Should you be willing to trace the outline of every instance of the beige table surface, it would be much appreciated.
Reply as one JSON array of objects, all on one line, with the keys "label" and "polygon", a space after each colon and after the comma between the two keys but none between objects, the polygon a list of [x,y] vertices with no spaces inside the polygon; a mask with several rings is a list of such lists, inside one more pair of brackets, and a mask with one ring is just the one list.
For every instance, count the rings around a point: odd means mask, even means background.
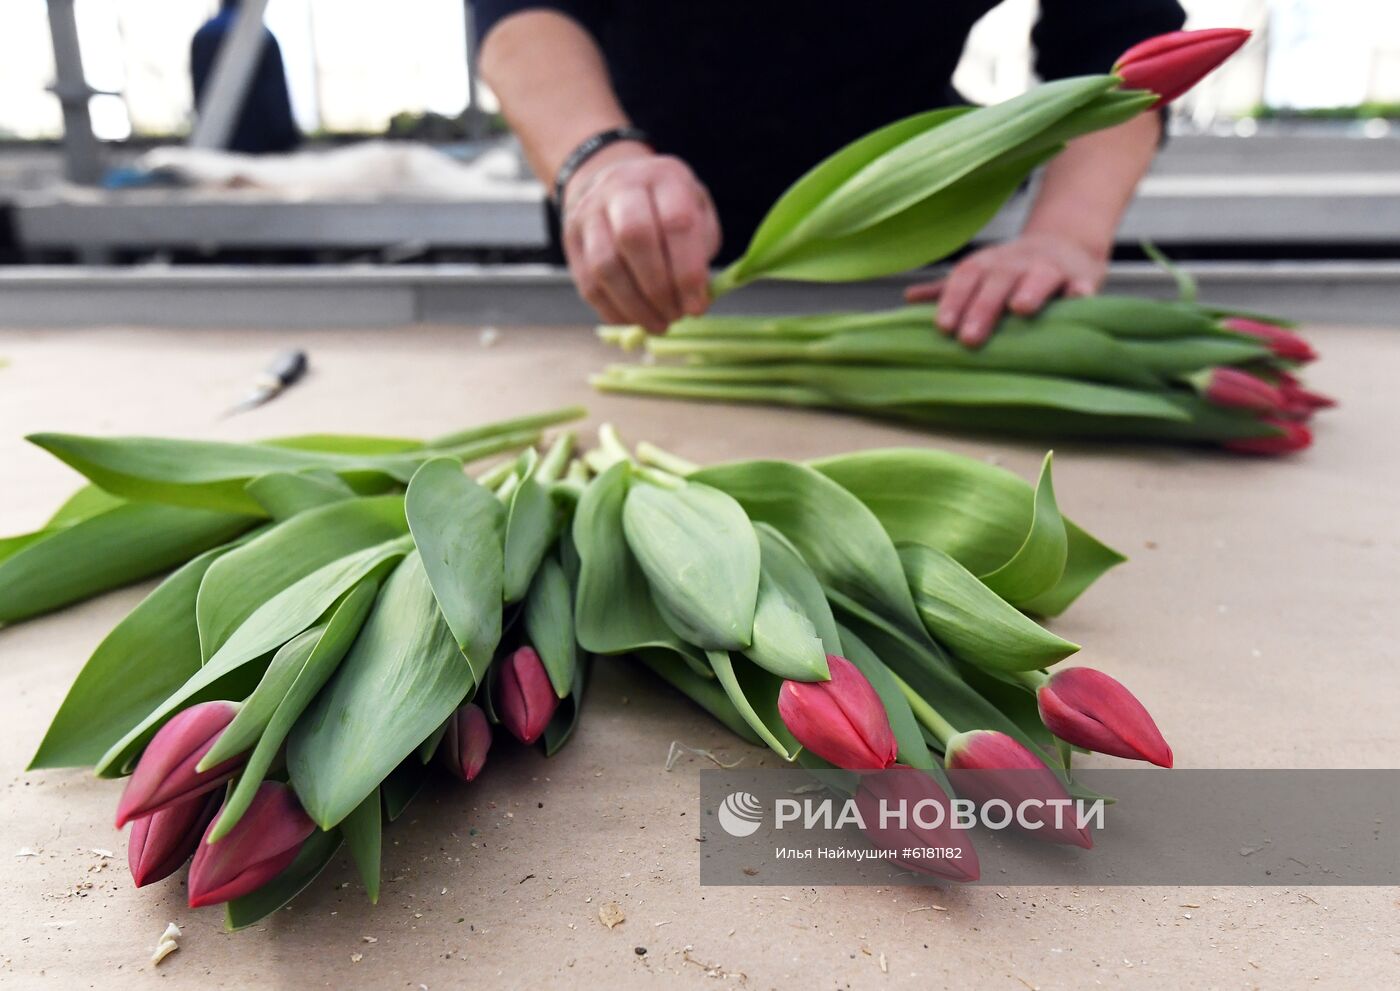
[{"label": "beige table surface", "polygon": [[[343,858],[290,908],[243,934],[223,934],[218,910],[189,911],[179,879],[139,892],[130,887],[123,842],[110,823],[119,788],[78,771],[23,772],[46,723],[87,654],[142,593],[133,588],[0,633],[0,830],[0,984],[13,987],[368,988],[716,987],[779,988],[1375,987],[1400,980],[1400,890],[1319,888],[699,888],[696,759],[663,769],[671,741],[772,763],[621,661],[600,663],[578,736],[555,760],[500,742],[476,786],[434,785],[386,835],[384,897],[371,908]],[[1400,759],[1400,427],[1394,383],[1400,364],[1400,331],[1319,328],[1313,336],[1324,356],[1311,377],[1345,403],[1321,421],[1317,447],[1292,460],[1256,461],[1182,450],[1060,448],[1055,483],[1064,509],[1131,557],[1055,625],[1095,664],[1123,679],[1149,704],[1184,767],[1388,767]],[[750,455],[811,456],[866,446],[941,443],[1032,476],[1040,446],[930,437],[835,416],[590,396],[583,376],[610,356],[584,332],[508,330],[489,348],[469,329],[300,333],[142,331],[0,332],[0,502],[0,533],[32,528],[76,485],[76,476],[19,439],[34,430],[245,438],[327,430],[431,436],[488,417],[579,401],[635,439],[649,439],[698,461]],[[265,409],[223,422],[215,414],[277,348],[295,343],[310,349],[314,371],[303,385]],[[155,970],[148,955],[168,920],[183,926],[182,949]],[[600,904],[618,903],[627,920],[610,931],[597,921]]]}]

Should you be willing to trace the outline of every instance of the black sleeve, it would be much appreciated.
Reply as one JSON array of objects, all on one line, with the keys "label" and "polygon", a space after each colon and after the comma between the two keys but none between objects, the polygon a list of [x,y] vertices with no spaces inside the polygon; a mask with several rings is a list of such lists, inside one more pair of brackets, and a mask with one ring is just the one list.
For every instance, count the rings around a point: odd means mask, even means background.
[{"label": "black sleeve", "polygon": [[1128,48],[1150,37],[1181,29],[1185,22],[1185,12],[1176,0],[1040,0],[1040,17],[1032,32],[1032,42],[1036,52],[1035,68],[1041,80],[1049,80],[1108,72],[1118,57]]},{"label": "black sleeve", "polygon": [[548,10],[570,17],[593,31],[601,4],[598,0],[469,0],[473,20],[472,29],[476,45],[480,46],[492,28],[501,20],[513,14],[528,10]]},{"label": "black sleeve", "polygon": [[274,37],[268,32],[255,76],[245,101],[245,108],[256,108],[266,133],[269,150],[288,152],[293,150],[300,144],[301,136],[292,113],[289,90],[280,46]]}]

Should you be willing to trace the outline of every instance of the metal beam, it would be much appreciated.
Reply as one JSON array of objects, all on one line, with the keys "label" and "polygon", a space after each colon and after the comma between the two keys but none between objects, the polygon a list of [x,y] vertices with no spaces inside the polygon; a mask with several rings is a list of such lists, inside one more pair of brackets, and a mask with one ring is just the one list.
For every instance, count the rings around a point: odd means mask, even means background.
[{"label": "metal beam", "polygon": [[64,125],[65,175],[70,182],[87,185],[95,184],[100,179],[101,169],[98,144],[92,130],[89,100],[94,92],[89,86],[84,73],[75,17],[73,0],[48,0],[48,14],[56,71],[56,80],[51,89],[61,103]]},{"label": "metal beam", "polygon": [[232,30],[227,33],[215,58],[204,100],[189,140],[190,147],[219,149],[227,147],[244,104],[264,42],[264,29],[263,19],[268,0],[243,0],[236,13]]},{"label": "metal beam", "polygon": [[[420,322],[461,326],[589,326],[597,320],[580,301],[565,271],[542,266],[450,266],[275,268],[233,267],[126,268],[40,267],[0,268],[0,328],[126,326],[251,328],[391,327]],[[1387,326],[1400,308],[1400,262],[1232,263],[1183,264],[1200,282],[1202,298],[1215,305],[1277,313],[1305,321]],[[719,302],[721,312],[779,313],[897,306],[903,285],[925,274],[847,285],[759,282]],[[1142,262],[1114,265],[1109,282],[1110,290],[1159,297],[1172,297],[1175,288],[1168,275]]]},{"label": "metal beam", "polygon": [[486,116],[480,106],[480,90],[478,68],[478,40],[475,19],[469,0],[463,0],[464,13],[468,102],[466,114],[468,137],[473,140],[480,140],[486,134]]}]

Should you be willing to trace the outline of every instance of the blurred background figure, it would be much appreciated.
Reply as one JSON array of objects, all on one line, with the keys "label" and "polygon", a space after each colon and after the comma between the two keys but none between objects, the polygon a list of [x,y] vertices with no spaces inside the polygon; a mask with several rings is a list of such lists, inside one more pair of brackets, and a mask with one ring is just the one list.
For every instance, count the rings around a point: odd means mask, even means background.
[{"label": "blurred background figure", "polygon": [[[301,143],[301,135],[293,118],[287,79],[280,47],[271,32],[264,27],[261,51],[227,147],[229,151],[251,154],[282,153],[295,149]],[[202,110],[217,58],[240,13],[241,0],[221,0],[220,12],[200,27],[191,42],[191,70],[196,108]]]}]

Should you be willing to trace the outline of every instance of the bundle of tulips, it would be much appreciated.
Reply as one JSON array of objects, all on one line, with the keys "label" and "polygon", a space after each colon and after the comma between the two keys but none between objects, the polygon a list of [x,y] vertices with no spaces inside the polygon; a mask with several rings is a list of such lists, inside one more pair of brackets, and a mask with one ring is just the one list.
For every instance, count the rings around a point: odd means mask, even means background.
[{"label": "bundle of tulips", "polygon": [[[0,599],[8,622],[185,561],[108,635],[79,674],[32,762],[34,768],[94,765],[98,776],[131,776],[117,808],[117,827],[130,823],[129,862],[137,886],[167,878],[193,856],[187,883],[190,906],[226,903],[230,928],[248,925],[289,901],[346,845],[373,901],[378,895],[382,820],[396,818],[416,793],[434,756],[467,782],[481,772],[496,724],[551,753],[565,742],[575,723],[587,665],[574,646],[571,590],[576,569],[564,535],[579,480],[565,481],[574,437],[566,432],[541,454],[539,428],[580,415],[565,411],[489,425],[428,443],[385,438],[316,435],[250,445],[154,439],[42,435],[31,438],[92,480],[44,529],[0,544]],[[463,462],[521,447],[523,453],[472,479]]]},{"label": "bundle of tulips", "polygon": [[592,380],[602,390],[691,398],[832,408],[919,424],[1054,438],[1134,438],[1217,444],[1240,453],[1284,454],[1310,445],[1309,417],[1334,401],[1302,386],[1297,368],[1316,357],[1307,343],[1280,320],[1213,310],[1188,300],[1164,301],[1115,295],[1055,301],[1034,317],[1007,316],[987,344],[973,351],[935,330],[932,306],[910,306],[883,312],[781,317],[706,317],[681,319],[663,337],[649,337],[638,328],[603,327],[602,338],[628,349],[642,345],[652,357],[682,359],[677,364],[613,365]]},{"label": "bundle of tulips", "polygon": [[[765,459],[701,468],[644,443],[633,455],[607,430],[587,461],[598,473],[579,499],[572,532],[580,563],[576,605],[578,646],[593,654],[630,654],[741,736],[809,769],[875,772],[846,783],[859,803],[893,797],[946,803],[951,792],[976,801],[1029,799],[1050,810],[1080,794],[1070,772],[1072,747],[1171,766],[1172,753],[1143,706],[1117,680],[1081,666],[1049,675],[1044,670],[1078,650],[1025,615],[1057,615],[1121,557],[1059,514],[1047,457],[1035,488],[999,468],[934,450],[878,450],[803,464]],[[959,859],[904,865],[955,880],[975,880],[978,862],[964,830],[871,830],[871,838],[885,849],[934,846],[963,849]],[[1042,839],[1090,846],[1089,833],[1043,817],[1032,827]]]},{"label": "bundle of tulips", "polygon": [[[187,558],[106,637],[78,676],[31,764],[35,768],[94,766],[101,777],[131,776],[118,805],[117,824],[131,824],[129,863],[138,886],[173,875],[188,859],[190,905],[225,903],[230,927],[245,926],[290,901],[346,845],[372,899],[378,893],[381,829],[413,799],[433,758],[468,782],[481,772],[496,725],[553,753],[574,729],[590,655],[630,654],[740,734],[812,769],[921,768],[902,788],[976,790],[949,783],[942,768],[1016,768],[1016,788],[1046,799],[1073,794],[1071,746],[1170,765],[1171,754],[1146,712],[1119,683],[1088,668],[1044,671],[1078,649],[1027,617],[1058,614],[1122,557],[1059,514],[1047,459],[1036,487],[984,463],[931,450],[870,451],[812,462],[754,461],[699,468],[644,444],[633,455],[608,428],[595,449],[575,458],[571,433],[538,448],[539,429],[577,414],[569,410],[482,427],[436,442],[327,435],[253,444],[43,435],[32,438],[93,481],[44,530],[0,543],[0,597],[11,621]],[[205,529],[176,547],[164,530],[187,513],[204,514]],[[65,559],[81,550],[89,562],[108,558],[101,587]],[[514,448],[521,452],[470,478],[463,462]],[[944,876],[971,878],[976,859],[966,859]],[[896,784],[872,776],[862,787],[871,795]],[[1073,829],[1050,837],[1086,844]],[[32,595],[43,565],[54,571]]]},{"label": "bundle of tulips", "polygon": [[[1057,437],[1120,437],[1218,443],[1237,451],[1274,454],[1297,450],[1311,442],[1304,420],[1331,401],[1303,388],[1295,371],[1312,353],[1281,321],[1199,307],[1186,292],[1175,302],[1112,297],[1058,301],[1034,318],[1008,317],[987,345],[974,353],[933,332],[934,310],[916,305],[887,312],[770,318],[686,318],[646,345],[652,355],[685,359],[681,365],[613,366],[593,380],[604,390],[693,398],[826,407],[933,425]],[[969,242],[1033,170],[1076,136],[1114,125],[1178,97],[1243,44],[1248,32],[1223,29],[1165,35],[1129,49],[1111,74],[1055,81],[997,106],[938,110],[896,122],[848,145],[802,176],[770,209],[743,255],[715,277],[711,293],[717,297],[760,278],[837,282],[889,275],[940,259]],[[639,328],[607,327],[604,338],[629,347],[646,338]]]}]

